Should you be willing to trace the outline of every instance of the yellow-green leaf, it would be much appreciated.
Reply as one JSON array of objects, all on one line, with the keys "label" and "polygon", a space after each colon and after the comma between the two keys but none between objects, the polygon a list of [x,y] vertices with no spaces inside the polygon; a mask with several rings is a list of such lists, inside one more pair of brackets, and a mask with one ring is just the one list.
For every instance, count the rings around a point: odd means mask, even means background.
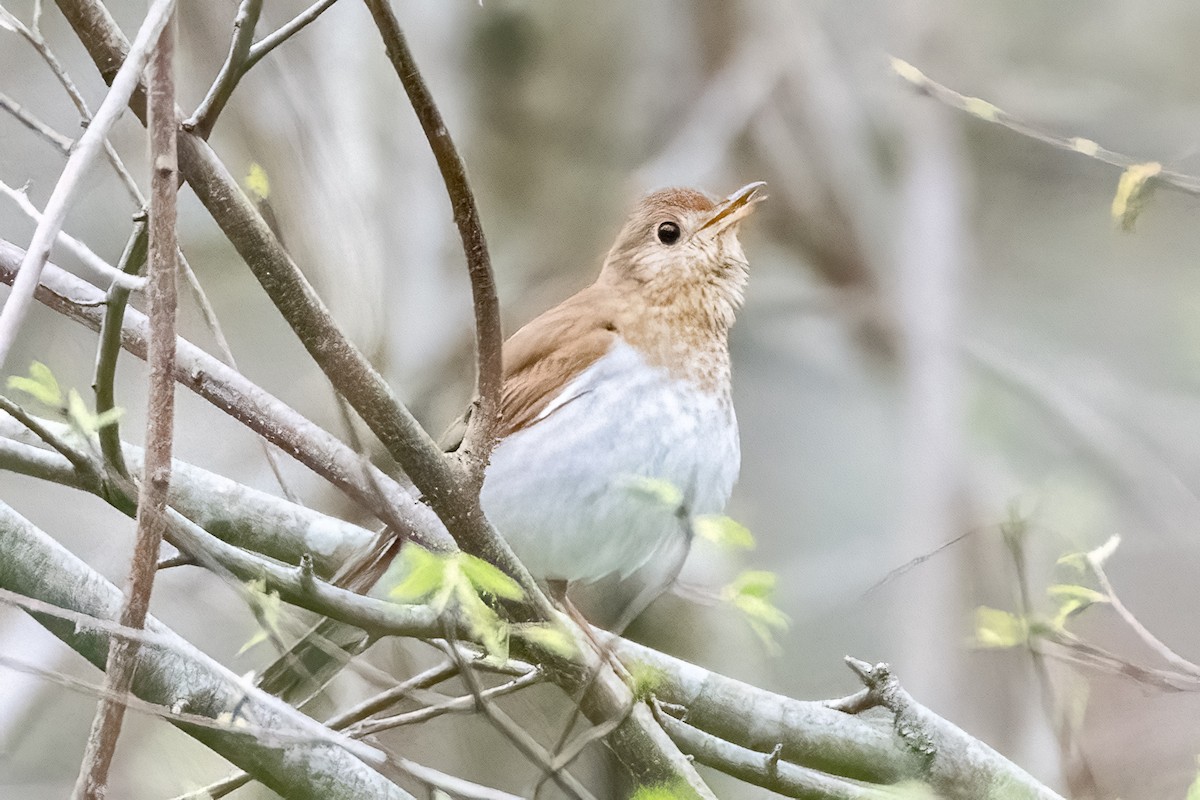
[{"label": "yellow-green leaf", "polygon": [[777,640],[777,635],[786,631],[790,623],[790,618],[770,601],[776,582],[776,577],[772,572],[750,570],[742,573],[722,591],[722,597],[737,609],[771,654],[777,654],[780,650]]},{"label": "yellow-green leaf", "polygon": [[1132,165],[1123,172],[1119,179],[1118,186],[1112,202],[1111,213],[1113,220],[1127,231],[1132,230],[1137,218],[1144,206],[1150,189],[1153,185],[1152,179],[1162,171],[1162,165],[1158,162],[1146,162]]},{"label": "yellow-green leaf", "polygon": [[409,543],[404,545],[398,558],[399,564],[398,569],[402,577],[396,586],[390,590],[389,596],[403,603],[419,602],[427,598],[444,585],[446,558],[433,553],[417,545]]},{"label": "yellow-green leaf", "polygon": [[[1185,800],[1200,800],[1200,773],[1198,773],[1196,777],[1188,788]],[[1200,756],[1196,759],[1200,764]]]},{"label": "yellow-green leaf", "polygon": [[507,660],[509,651],[509,626],[473,590],[470,586],[460,583],[455,593],[458,608],[468,629],[474,638],[482,645],[489,656],[501,661]]},{"label": "yellow-green leaf", "polygon": [[725,589],[723,593],[727,598],[739,595],[746,595],[764,598],[769,597],[774,591],[777,581],[777,576],[772,572],[761,570],[746,570],[739,574]]},{"label": "yellow-green leaf", "polygon": [[271,189],[268,176],[265,169],[259,163],[255,162],[250,165],[248,173],[245,180],[245,187],[255,200],[260,202],[269,198]]},{"label": "yellow-green leaf", "polygon": [[755,545],[755,540],[749,529],[727,516],[714,514],[697,516],[693,520],[693,529],[697,535],[720,546],[735,549],[752,549]]},{"label": "yellow-green leaf", "polygon": [[683,494],[679,488],[667,480],[636,475],[626,475],[621,477],[620,483],[633,494],[655,503],[674,510],[680,508],[683,504]]},{"label": "yellow-green leaf", "polygon": [[247,598],[259,627],[257,631],[239,650],[237,654],[240,655],[279,631],[283,610],[283,603],[278,591],[267,591],[265,578],[246,582]]},{"label": "yellow-green leaf", "polygon": [[11,376],[6,383],[9,388],[25,393],[47,406],[61,409],[64,405],[64,401],[60,386],[50,369],[43,363],[36,361],[31,363],[28,377],[18,376]]},{"label": "yellow-green leaf", "polygon": [[998,107],[986,101],[976,97],[966,97],[964,100],[964,110],[986,121],[995,121],[1002,112]]},{"label": "yellow-green leaf", "polygon": [[517,582],[497,567],[475,556],[463,552],[459,557],[459,565],[464,575],[476,589],[502,599],[511,600],[518,600],[524,597],[525,593]]},{"label": "yellow-green leaf", "polygon": [[975,642],[977,646],[988,648],[1009,648],[1025,644],[1028,639],[1028,625],[1023,619],[1009,612],[980,605],[975,611]]},{"label": "yellow-green leaf", "polygon": [[1055,584],[1048,587],[1046,591],[1051,598],[1061,601],[1076,600],[1089,604],[1110,602],[1108,596],[1092,588],[1071,584]]},{"label": "yellow-green leaf", "polygon": [[575,641],[563,626],[551,623],[540,623],[514,626],[514,632],[519,636],[534,645],[566,660],[575,657],[578,653],[578,648]]}]

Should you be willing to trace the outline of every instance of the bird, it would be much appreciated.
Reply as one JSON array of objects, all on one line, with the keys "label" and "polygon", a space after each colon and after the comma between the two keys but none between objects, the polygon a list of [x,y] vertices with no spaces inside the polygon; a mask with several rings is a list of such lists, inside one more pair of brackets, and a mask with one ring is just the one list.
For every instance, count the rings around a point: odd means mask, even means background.
[{"label": "bird", "polygon": [[659,559],[672,580],[688,550],[691,516],[723,512],[738,476],[740,461],[738,428],[732,401],[728,335],[743,300],[749,265],[738,236],[739,227],[763,198],[763,182],[752,182],[719,201],[696,189],[668,188],[645,195],[625,221],[594,283],[529,322],[504,343],[499,437],[486,470],[479,501],[485,513],[533,576],[547,581],[588,583],[611,576],[623,578]]},{"label": "bird", "polygon": [[[497,437],[479,494],[482,510],[530,572],[564,602],[568,585],[641,574],[641,585],[611,628],[619,632],[676,578],[690,547],[692,517],[724,510],[741,467],[738,428],[732,402],[728,335],[743,300],[749,266],[738,236],[739,226],[765,197],[758,180],[719,200],[697,189],[667,188],[644,195],[623,224],[593,283],[521,327],[502,346],[503,381]],[[283,697],[318,691],[339,668],[331,652],[338,648],[353,656],[369,646],[369,636],[327,619],[261,674],[259,686]],[[401,542],[385,532],[370,549],[346,565],[333,582],[360,593],[372,589],[395,556]],[[471,408],[441,438],[447,452],[458,450]]]}]

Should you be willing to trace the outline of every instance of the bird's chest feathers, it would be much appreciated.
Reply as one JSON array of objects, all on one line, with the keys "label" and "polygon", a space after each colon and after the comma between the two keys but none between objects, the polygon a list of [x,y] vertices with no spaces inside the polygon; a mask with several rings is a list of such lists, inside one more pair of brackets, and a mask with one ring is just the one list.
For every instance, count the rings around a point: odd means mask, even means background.
[{"label": "bird's chest feathers", "polygon": [[[677,371],[654,362],[641,350],[620,339],[605,354],[564,388],[542,413],[531,433],[544,426],[567,436],[579,436],[581,458],[591,459],[603,474],[610,476],[630,475],[664,480],[679,489],[693,514],[719,511],[727,500],[737,476],[740,459],[737,426],[729,391],[727,357],[685,361],[688,370]],[[697,380],[689,371],[701,370],[707,380]]]}]

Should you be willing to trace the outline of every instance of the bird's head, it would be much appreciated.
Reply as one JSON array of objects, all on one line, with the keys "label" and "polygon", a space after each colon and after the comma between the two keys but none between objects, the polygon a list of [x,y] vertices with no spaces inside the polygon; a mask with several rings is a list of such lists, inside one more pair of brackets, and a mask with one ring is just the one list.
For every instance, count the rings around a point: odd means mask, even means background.
[{"label": "bird's head", "polygon": [[760,193],[766,183],[759,181],[748,184],[719,202],[696,190],[675,188],[656,191],[643,198],[628,218],[604,263],[601,280],[617,285],[633,286],[652,303],[673,304],[698,295],[718,304],[721,317],[730,316],[741,303],[749,265],[737,236],[739,225],[766,196]]}]

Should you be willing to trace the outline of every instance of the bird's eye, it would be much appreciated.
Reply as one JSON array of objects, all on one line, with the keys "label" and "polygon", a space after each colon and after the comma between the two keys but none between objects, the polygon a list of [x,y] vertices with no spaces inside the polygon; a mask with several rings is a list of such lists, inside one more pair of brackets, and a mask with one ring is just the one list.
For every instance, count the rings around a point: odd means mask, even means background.
[{"label": "bird's eye", "polygon": [[679,225],[674,222],[667,221],[660,223],[657,229],[657,236],[660,242],[667,245],[671,245],[675,243],[680,239],[681,233]]}]

